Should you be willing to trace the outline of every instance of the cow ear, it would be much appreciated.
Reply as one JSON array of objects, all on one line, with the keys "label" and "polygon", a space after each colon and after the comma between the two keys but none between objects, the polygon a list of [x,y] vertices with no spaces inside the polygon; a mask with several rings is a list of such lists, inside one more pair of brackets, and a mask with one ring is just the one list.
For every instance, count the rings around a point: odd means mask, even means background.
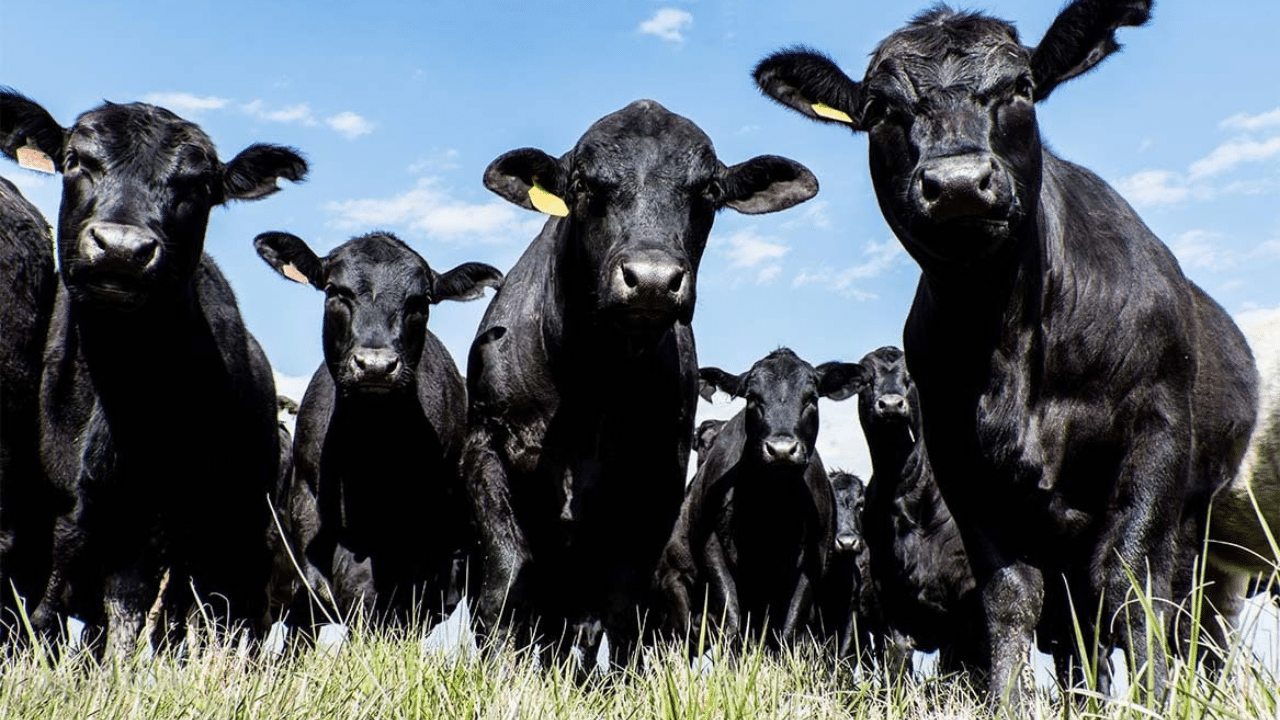
[{"label": "cow ear", "polygon": [[524,208],[556,216],[568,215],[568,208],[563,198],[567,188],[566,176],[559,161],[537,148],[522,148],[505,153],[493,161],[485,170],[483,181],[485,186],[494,193],[514,204]]},{"label": "cow ear", "polygon": [[716,390],[723,391],[733,397],[740,397],[743,391],[744,377],[737,375],[733,375],[715,367],[707,367],[699,369],[699,393],[706,401],[711,402]]},{"label": "cow ear", "polygon": [[323,290],[326,284],[326,274],[321,260],[301,238],[286,232],[264,232],[254,238],[254,247],[263,260],[285,278]]},{"label": "cow ear", "polygon": [[277,182],[280,177],[295,182],[304,181],[309,168],[304,158],[294,149],[277,145],[259,143],[251,145],[240,153],[225,166],[223,176],[224,199],[255,200],[263,198],[279,190]]},{"label": "cow ear", "polygon": [[797,47],[771,54],[759,62],[753,73],[756,82],[762,92],[776,101],[814,120],[845,125],[856,131],[864,129],[859,119],[862,93],[860,83],[851,79],[826,55],[806,47]]},{"label": "cow ear", "polygon": [[0,86],[0,152],[23,166],[47,172],[59,172],[63,165],[63,150],[67,131],[40,105],[10,88]]},{"label": "cow ear", "polygon": [[1059,84],[1089,71],[1122,47],[1115,39],[1115,30],[1120,27],[1144,25],[1150,18],[1152,0],[1076,0],[1060,12],[1033,53],[1031,63],[1036,103],[1046,99]]},{"label": "cow ear", "polygon": [[862,364],[854,363],[829,362],[822,364],[815,368],[818,374],[818,395],[837,401],[844,400],[857,394],[871,379],[869,371]]},{"label": "cow ear", "polygon": [[817,179],[804,165],[786,158],[765,155],[757,157],[726,169],[723,175],[723,200],[725,205],[745,214],[761,214],[779,211],[803,203],[817,194],[819,188]]},{"label": "cow ear", "polygon": [[438,303],[443,300],[468,301],[483,297],[485,287],[500,288],[504,275],[494,267],[483,263],[467,262],[433,278],[432,303]]}]

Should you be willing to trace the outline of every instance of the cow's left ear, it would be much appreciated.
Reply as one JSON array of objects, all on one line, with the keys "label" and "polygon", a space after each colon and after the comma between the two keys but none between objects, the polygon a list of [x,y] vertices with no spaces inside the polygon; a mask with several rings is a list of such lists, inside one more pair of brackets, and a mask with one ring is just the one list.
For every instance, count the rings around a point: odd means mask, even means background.
[{"label": "cow's left ear", "polygon": [[816,195],[819,189],[816,177],[803,165],[787,158],[767,155],[757,157],[726,169],[723,175],[723,201],[725,205],[745,214],[760,214],[780,211],[804,202]]},{"label": "cow's left ear", "polygon": [[771,54],[757,64],[752,76],[762,92],[779,103],[817,121],[844,125],[856,131],[864,129],[859,119],[862,107],[862,84],[850,78],[827,56],[817,51],[801,46]]},{"label": "cow's left ear", "polygon": [[225,166],[223,174],[224,199],[255,200],[263,198],[279,190],[277,182],[280,177],[295,182],[303,181],[308,171],[308,166],[304,158],[294,149],[277,145],[257,143],[252,145],[241,152]]},{"label": "cow's left ear", "polygon": [[51,170],[47,165],[52,164],[54,172],[60,172],[63,164],[63,148],[67,131],[40,105],[10,88],[0,87],[0,150],[4,155],[26,167],[46,171]]},{"label": "cow's left ear", "polygon": [[1031,63],[1035,102],[1045,100],[1059,84],[1091,70],[1122,46],[1115,39],[1115,30],[1120,27],[1144,25],[1150,18],[1153,0],[1076,0],[1061,11],[1033,52]]},{"label": "cow's left ear", "polygon": [[818,395],[837,401],[844,400],[857,394],[871,379],[869,371],[863,366],[857,363],[828,362],[820,365],[816,369],[818,376]]},{"label": "cow's left ear", "polygon": [[514,204],[524,208],[556,216],[568,215],[568,207],[564,200],[568,183],[560,162],[543,151],[535,148],[523,148],[508,152],[498,157],[486,168],[483,179],[484,185],[494,193]]},{"label": "cow's left ear", "polygon": [[485,287],[500,288],[503,278],[503,273],[490,265],[468,261],[442,274],[436,275],[433,280],[432,295],[432,303],[436,304],[444,300],[469,301],[483,297]]},{"label": "cow's left ear", "polygon": [[744,377],[740,375],[734,375],[715,367],[707,367],[699,369],[699,395],[710,403],[717,389],[734,397],[739,397],[743,394]]}]

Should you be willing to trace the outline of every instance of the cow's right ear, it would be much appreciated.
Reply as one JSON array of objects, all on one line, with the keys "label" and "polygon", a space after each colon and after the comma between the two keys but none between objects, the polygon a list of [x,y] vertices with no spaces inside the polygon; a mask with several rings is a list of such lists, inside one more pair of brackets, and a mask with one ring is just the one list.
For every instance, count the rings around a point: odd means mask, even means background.
[{"label": "cow's right ear", "polygon": [[67,131],[40,105],[10,88],[0,86],[0,152],[23,166],[47,172],[60,172],[63,164],[63,150]]},{"label": "cow's right ear", "polygon": [[557,159],[536,148],[522,148],[505,153],[493,161],[485,170],[483,181],[485,186],[494,193],[518,206],[550,215],[563,216],[568,215],[568,208],[564,199],[568,184],[566,175]]},{"label": "cow's right ear", "polygon": [[1088,72],[1121,47],[1115,38],[1115,31],[1121,27],[1133,27],[1143,25],[1150,20],[1152,0],[1111,0],[1104,2],[1093,0],[1075,0],[1060,12],[1033,53],[1031,60],[1035,102],[1043,101],[1061,83]]},{"label": "cow's right ear", "polygon": [[738,375],[734,375],[715,367],[708,367],[699,369],[699,395],[710,403],[717,389],[734,397],[741,397],[743,390],[744,378]]},{"label": "cow's right ear", "polygon": [[467,262],[433,278],[432,304],[445,300],[468,301],[483,297],[485,287],[500,288],[503,278],[503,273],[490,265],[476,262]]},{"label": "cow's right ear", "polygon": [[286,232],[264,232],[254,238],[254,246],[260,257],[279,274],[292,281],[313,286],[322,291],[326,284],[326,274],[321,260],[301,238]]},{"label": "cow's right ear", "polygon": [[863,365],[856,363],[828,362],[820,365],[815,369],[818,374],[818,389],[819,395],[836,401],[843,400],[858,394],[865,385],[872,380],[871,373]]},{"label": "cow's right ear", "polygon": [[771,54],[759,62],[752,75],[762,92],[776,101],[814,120],[845,125],[856,131],[865,129],[859,119],[862,102],[861,84],[851,79],[826,55],[808,48],[799,46]]},{"label": "cow's right ear", "polygon": [[258,200],[279,191],[278,179],[283,178],[296,183],[304,180],[308,171],[307,162],[295,149],[279,145],[256,143],[242,151],[226,165],[223,171],[223,199]]}]

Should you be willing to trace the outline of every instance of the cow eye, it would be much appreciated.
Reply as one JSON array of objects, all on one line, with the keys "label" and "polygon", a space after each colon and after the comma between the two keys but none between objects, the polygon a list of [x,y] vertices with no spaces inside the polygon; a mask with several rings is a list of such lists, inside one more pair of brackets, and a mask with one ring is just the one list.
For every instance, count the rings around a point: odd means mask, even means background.
[{"label": "cow eye", "polygon": [[715,204],[720,203],[723,198],[724,192],[723,184],[717,179],[712,179],[705,187],[702,192],[703,197],[709,202]]},{"label": "cow eye", "polygon": [[883,98],[872,95],[864,105],[861,114],[861,118],[864,125],[872,125],[878,123],[885,118],[887,111],[887,105]]},{"label": "cow eye", "polygon": [[80,158],[78,153],[74,150],[69,149],[65,154],[63,171],[66,173],[72,172],[80,166]]},{"label": "cow eye", "polygon": [[1014,96],[1031,101],[1032,100],[1034,91],[1034,83],[1029,75],[1022,75],[1016,80],[1013,88]]}]

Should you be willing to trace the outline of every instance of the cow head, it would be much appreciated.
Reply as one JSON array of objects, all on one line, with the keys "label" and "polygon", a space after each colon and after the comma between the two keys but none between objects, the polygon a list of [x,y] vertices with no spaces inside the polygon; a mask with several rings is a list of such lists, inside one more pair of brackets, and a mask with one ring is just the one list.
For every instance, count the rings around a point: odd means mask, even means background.
[{"label": "cow head", "polygon": [[701,422],[695,430],[693,440],[693,450],[696,456],[698,467],[704,462],[707,454],[719,433],[725,421],[716,419],[709,419]]},{"label": "cow head", "polygon": [[301,239],[289,233],[271,232],[258,235],[253,242],[260,256],[282,276],[323,291],[326,297],[323,327],[323,346],[326,363],[342,396],[407,392],[413,387],[425,338],[430,306],[444,300],[468,300],[482,297],[484,287],[498,287],[503,276],[496,268],[480,263],[465,263],[443,274],[435,272],[421,256],[391,234],[375,232],[349,240],[321,258]]},{"label": "cow head", "polygon": [[745,397],[746,456],[766,465],[781,468],[801,468],[807,466],[818,435],[818,397],[841,400],[856,394],[867,380],[866,370],[859,364],[831,362],[814,367],[783,347],[755,363],[747,373],[732,375],[712,366],[699,371],[702,396],[709,399],[717,389],[736,397]]},{"label": "cow head", "polygon": [[850,79],[826,56],[803,47],[776,53],[759,62],[754,77],[765,94],[806,116],[868,133],[872,181],[884,216],[905,247],[923,267],[964,266],[988,259],[1008,248],[1024,222],[1034,216],[1041,183],[1042,155],[1034,104],[1044,100],[1062,82],[1091,69],[1120,47],[1113,37],[1117,27],[1141,25],[1149,18],[1151,0],[1075,0],[1062,11],[1036,49],[1023,47],[1012,24],[978,14],[938,7],[923,13],[879,44],[861,83]]},{"label": "cow head", "polygon": [[267,144],[253,144],[227,163],[220,162],[213,143],[199,127],[162,108],[142,103],[121,104],[107,103],[80,116],[72,127],[62,128],[44,108],[12,90],[0,89],[0,151],[15,160],[36,154],[64,177],[57,235],[60,271],[74,302],[121,310],[136,309],[159,295],[171,293],[188,282],[200,262],[210,209],[231,200],[256,200],[275,192],[278,177],[301,182],[307,171],[306,162],[293,149]]},{"label": "cow head", "polygon": [[918,410],[913,382],[908,374],[904,354],[896,347],[886,346],[867,354],[859,363],[868,371],[869,380],[859,393],[858,407],[860,420],[865,432],[869,432],[874,428],[903,427],[913,431]]},{"label": "cow head", "polygon": [[828,474],[835,502],[835,526],[834,549],[842,553],[859,553],[863,547],[862,514],[865,501],[865,489],[861,479],[850,473],[837,471]]},{"label": "cow head", "polygon": [[486,187],[516,205],[565,217],[571,249],[577,256],[576,279],[583,284],[582,293],[594,299],[594,314],[631,330],[664,329],[676,321],[690,321],[695,303],[695,278],[716,211],[726,206],[750,214],[775,212],[813,198],[819,186],[808,169],[789,159],[765,155],[728,168],[717,159],[711,141],[695,124],[651,101],[641,100],[595,122],[570,152],[558,159],[532,147],[508,152],[492,162],[483,175]]}]

